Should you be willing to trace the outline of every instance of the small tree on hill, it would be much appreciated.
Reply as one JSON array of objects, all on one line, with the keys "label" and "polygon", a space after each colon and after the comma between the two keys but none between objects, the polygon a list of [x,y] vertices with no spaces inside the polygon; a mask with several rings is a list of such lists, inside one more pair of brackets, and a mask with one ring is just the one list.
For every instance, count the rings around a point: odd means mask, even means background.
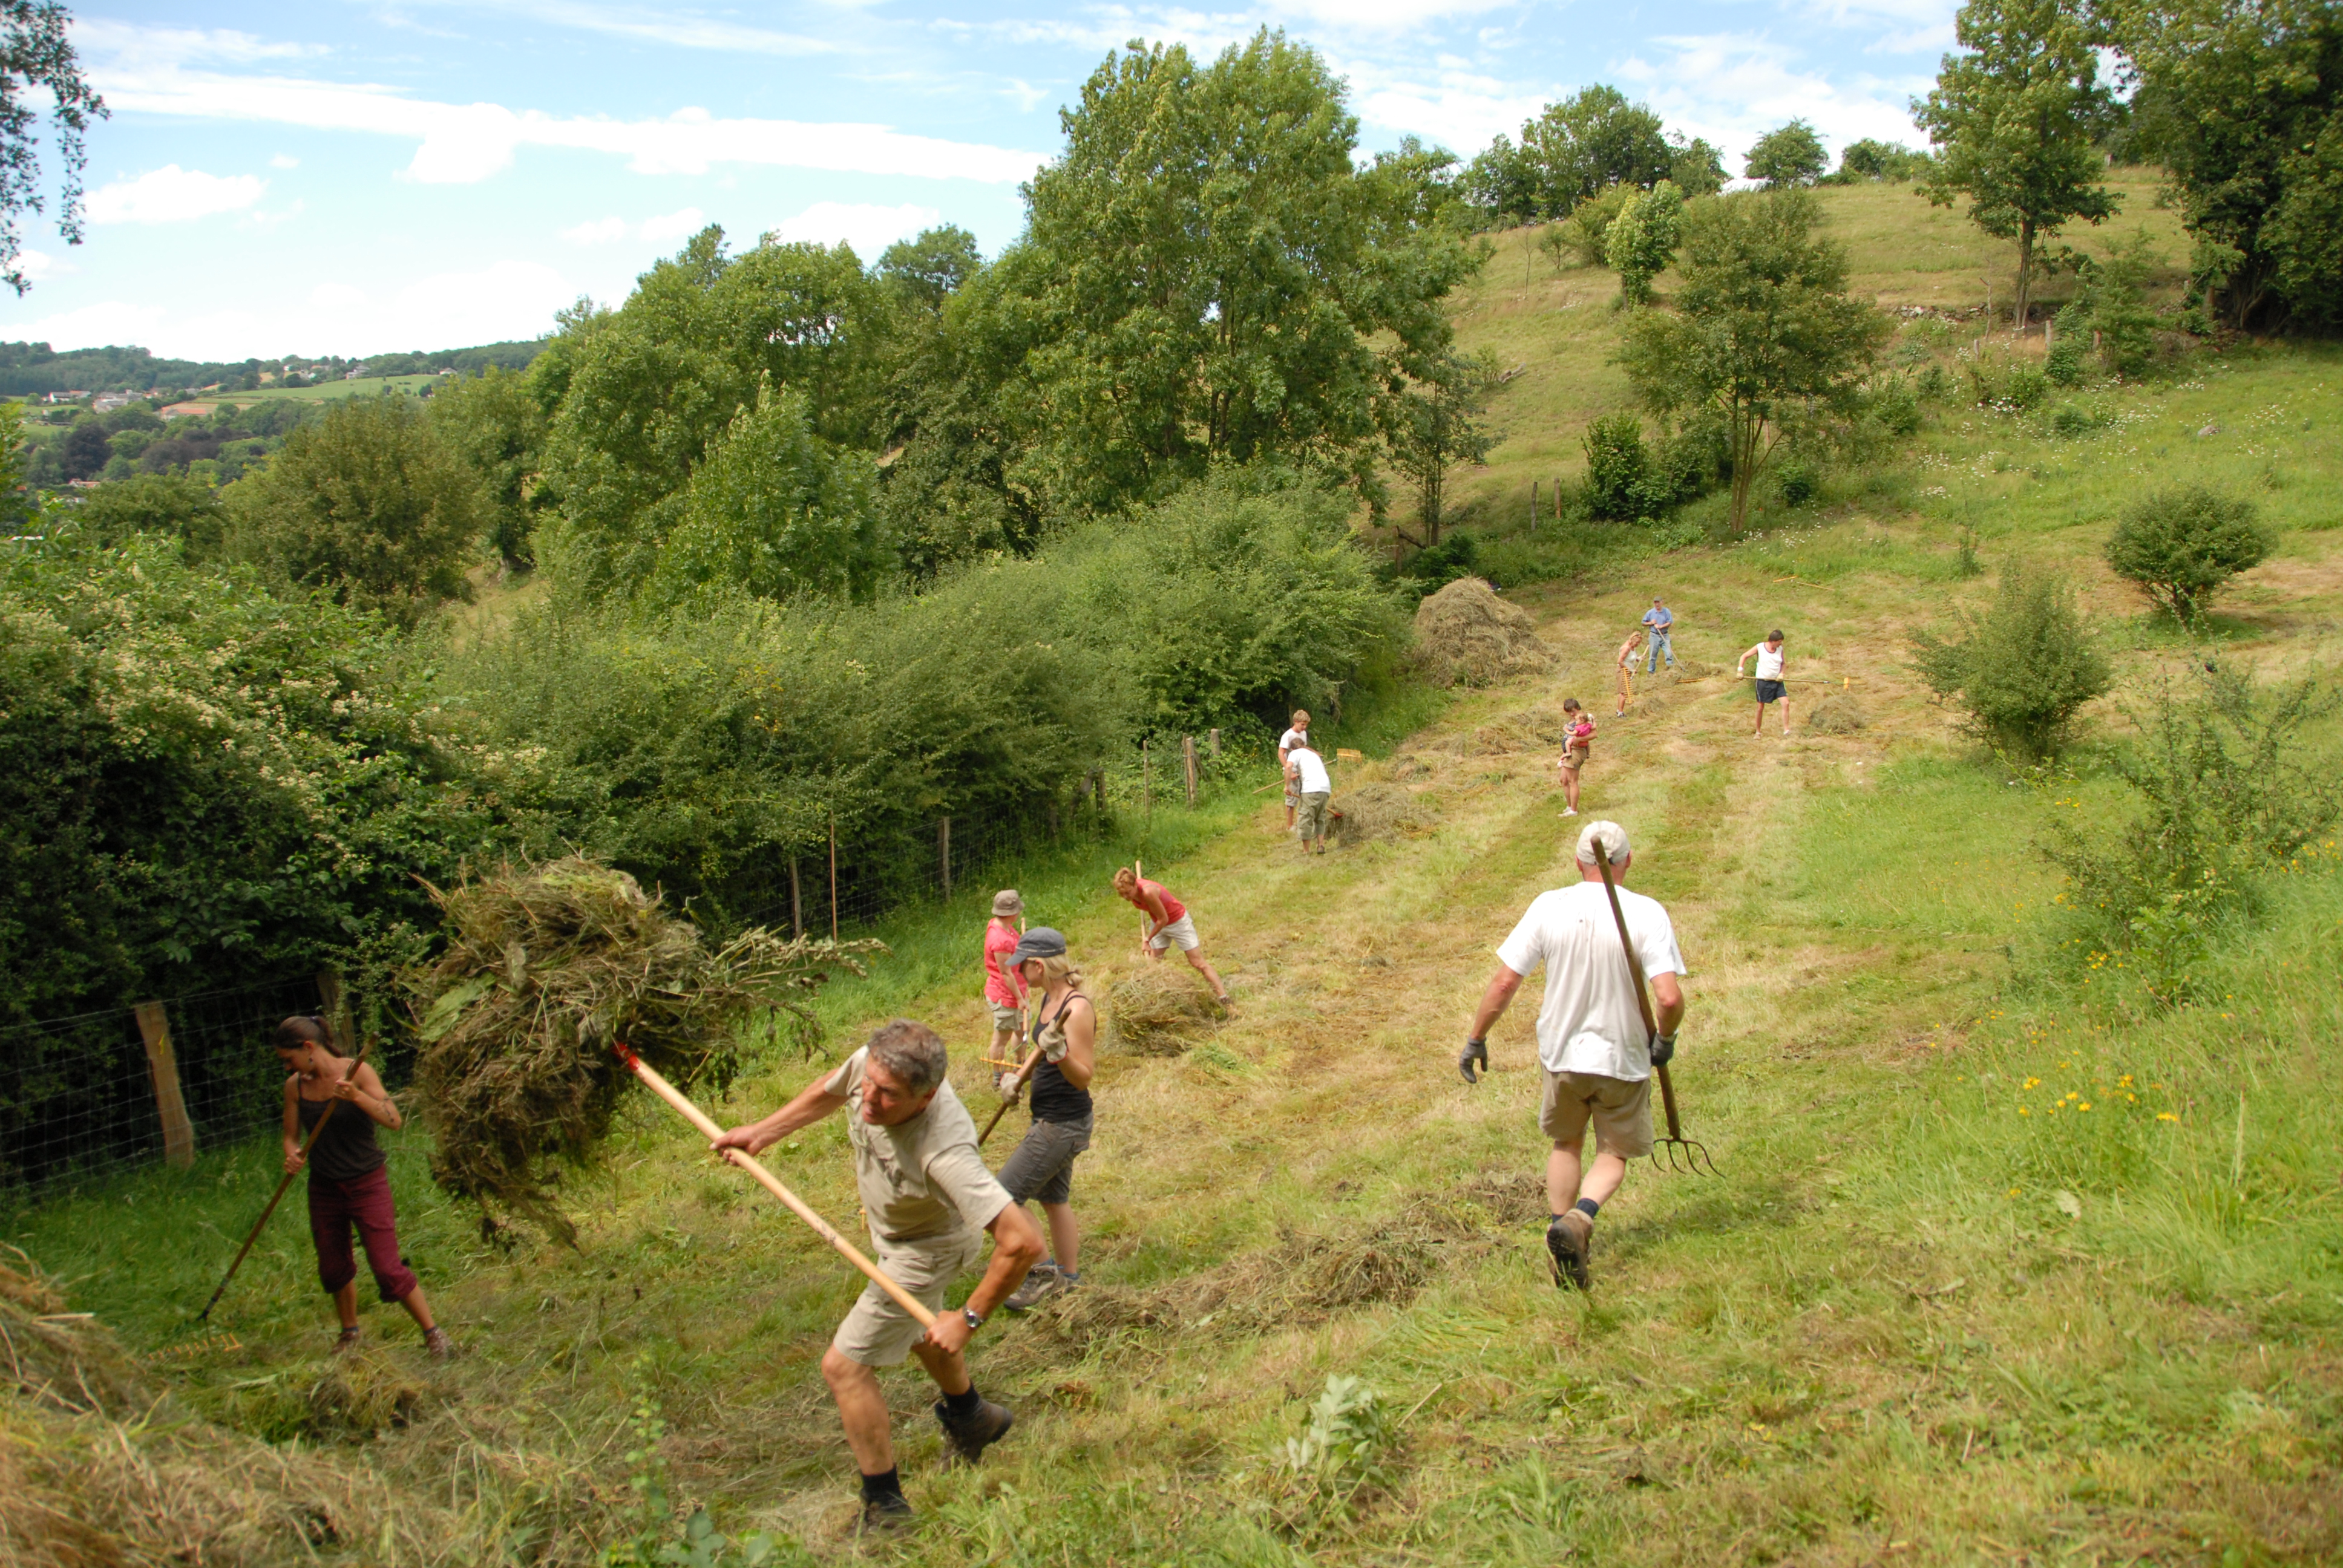
[{"label": "small tree on hill", "polygon": [[1731,526],[1737,532],[1745,523],[1751,489],[1783,437],[1804,423],[1855,412],[1863,381],[1891,329],[1881,312],[1846,293],[1847,262],[1843,249],[1814,234],[1821,211],[1812,194],[1794,191],[1773,194],[1743,193],[1706,201],[1687,212],[1674,308],[1638,313],[1619,357],[1646,407],[1664,418],[1689,416],[1714,419],[1725,434],[1731,470]]},{"label": "small tree on hill", "polygon": [[2105,558],[2113,570],[2137,585],[2147,597],[2184,622],[2193,619],[2204,606],[2232,577],[2264,561],[2277,547],[2276,531],[2260,521],[2253,502],[2194,484],[2154,492],[2126,509],[2105,546]]},{"label": "small tree on hill", "polygon": [[1631,305],[1647,305],[1652,299],[1651,281],[1671,264],[1681,236],[1684,206],[1684,193],[1671,182],[1664,179],[1648,192],[1639,193],[1624,205],[1606,235],[1606,259],[1621,277],[1623,302]]},{"label": "small tree on hill", "polygon": [[1813,186],[1819,181],[1828,167],[1827,156],[1813,127],[1802,119],[1795,119],[1761,137],[1746,155],[1745,168],[1746,177],[1762,182],[1769,190]]},{"label": "small tree on hill", "polygon": [[1457,467],[1483,461],[1495,439],[1478,417],[1485,407],[1485,393],[1496,377],[1492,363],[1451,353],[1437,357],[1424,367],[1424,375],[1383,402],[1385,430],[1394,466],[1417,499],[1421,537],[1413,541],[1423,549],[1438,545],[1445,513],[1446,481]]},{"label": "small tree on hill", "polygon": [[1914,634],[1915,668],[1939,697],[1956,701],[1966,711],[1971,733],[2029,757],[2053,756],[2064,742],[2080,709],[2112,688],[2112,667],[2079,612],[2073,589],[2062,578],[2011,565],[2004,568],[1995,602],[1983,617],[1968,618],[1966,637],[1955,643],[1927,632]]},{"label": "small tree on hill", "polygon": [[1970,216],[1986,234],[2017,242],[2014,323],[2022,332],[2027,321],[2036,242],[2078,218],[2097,225],[2114,214],[2119,199],[2098,183],[2106,162],[2096,143],[2112,111],[2111,95],[2098,84],[2097,39],[2080,0],[1970,0],[1959,13],[1956,34],[1966,55],[1945,57],[1936,90],[1914,106],[1915,118],[1943,153],[1923,188],[1935,205],[1948,206],[1960,195],[1970,196]]}]

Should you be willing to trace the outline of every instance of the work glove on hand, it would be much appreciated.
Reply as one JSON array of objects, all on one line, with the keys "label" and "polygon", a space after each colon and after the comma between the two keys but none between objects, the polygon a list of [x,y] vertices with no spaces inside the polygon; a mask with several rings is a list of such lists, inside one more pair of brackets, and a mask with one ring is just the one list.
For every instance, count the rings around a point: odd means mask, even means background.
[{"label": "work glove on hand", "polygon": [[1654,1067],[1664,1066],[1672,1060],[1676,1047],[1676,1036],[1670,1034],[1654,1034],[1649,1044],[1649,1059]]},{"label": "work glove on hand", "polygon": [[1069,1050],[1069,1041],[1062,1027],[1053,1024],[1043,1031],[1038,1042],[1046,1060],[1053,1064],[1061,1061]]},{"label": "work glove on hand", "polygon": [[1484,1039],[1468,1039],[1457,1060],[1458,1069],[1464,1081],[1470,1084],[1476,1083],[1475,1062],[1483,1070],[1487,1070],[1489,1060]]},{"label": "work glove on hand", "polygon": [[1022,1083],[1018,1074],[1011,1072],[1001,1072],[996,1079],[996,1091],[1004,1099],[1013,1103],[1021,1092]]}]

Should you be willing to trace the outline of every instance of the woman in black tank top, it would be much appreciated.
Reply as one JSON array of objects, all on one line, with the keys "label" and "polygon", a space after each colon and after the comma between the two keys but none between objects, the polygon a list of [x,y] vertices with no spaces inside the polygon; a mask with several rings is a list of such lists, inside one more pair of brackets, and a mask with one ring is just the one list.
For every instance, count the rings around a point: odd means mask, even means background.
[{"label": "woman in black tank top", "polygon": [[1038,1199],[1044,1211],[1054,1254],[1031,1271],[1026,1282],[1004,1305],[1020,1312],[1079,1282],[1078,1228],[1070,1204],[1073,1160],[1089,1147],[1093,1127],[1093,1102],[1090,1089],[1095,1067],[1096,1011],[1060,932],[1039,926],[1025,932],[1011,960],[1037,999],[1029,1049],[1043,1053],[1031,1073],[1032,1126],[999,1173],[1001,1185],[1018,1204]]},{"label": "woman in black tank top", "polygon": [[432,1354],[442,1359],[453,1352],[447,1334],[437,1326],[417,1277],[400,1256],[385,1153],[375,1139],[376,1125],[398,1130],[404,1120],[373,1067],[335,1055],[322,1019],[295,1016],[277,1026],[276,1047],[288,1072],[283,1120],[284,1165],[288,1173],[308,1168],[308,1210],[321,1285],[334,1300],[342,1328],[337,1351],[351,1349],[359,1341],[353,1228],[363,1244],[382,1300],[399,1302],[417,1322]]}]

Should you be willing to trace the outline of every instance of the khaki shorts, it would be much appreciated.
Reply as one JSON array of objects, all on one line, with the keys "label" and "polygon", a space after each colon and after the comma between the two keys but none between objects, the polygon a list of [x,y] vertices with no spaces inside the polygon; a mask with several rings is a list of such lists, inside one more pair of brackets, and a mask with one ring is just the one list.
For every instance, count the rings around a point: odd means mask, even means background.
[{"label": "khaki shorts", "polygon": [[[968,1230],[937,1237],[898,1242],[873,1240],[874,1262],[886,1273],[932,1312],[940,1312],[950,1285],[974,1264],[981,1253],[982,1232]],[[900,1365],[925,1333],[923,1326],[876,1284],[869,1283],[833,1336],[833,1348],[858,1363],[876,1369]]]},{"label": "khaki shorts", "polygon": [[1021,1014],[1018,1007],[992,1001],[988,998],[987,1001],[990,1008],[993,1026],[996,1032],[1017,1033],[1021,1027]]},{"label": "khaki shorts", "polygon": [[1591,759],[1591,746],[1580,745],[1567,748],[1559,762],[1559,766],[1575,772],[1583,769]]},{"label": "khaki shorts", "polygon": [[1148,943],[1155,950],[1165,951],[1175,946],[1183,951],[1192,951],[1201,945],[1191,914],[1184,912],[1182,917],[1156,932]]},{"label": "khaki shorts", "polygon": [[1539,1130],[1556,1143],[1567,1144],[1580,1140],[1591,1120],[1601,1150],[1632,1160],[1650,1153],[1654,1143],[1650,1107],[1651,1080],[1626,1081],[1593,1074],[1546,1070],[1539,1120]]},{"label": "khaki shorts", "polygon": [[1324,837],[1328,828],[1328,813],[1331,791],[1313,791],[1301,795],[1295,831],[1298,837],[1305,841]]}]

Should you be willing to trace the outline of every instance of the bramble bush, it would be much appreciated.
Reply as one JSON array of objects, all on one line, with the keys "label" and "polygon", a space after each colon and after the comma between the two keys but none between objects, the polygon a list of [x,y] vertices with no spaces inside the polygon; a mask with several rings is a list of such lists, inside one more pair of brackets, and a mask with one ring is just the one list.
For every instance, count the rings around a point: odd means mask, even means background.
[{"label": "bramble bush", "polygon": [[2035,759],[2057,752],[2081,708],[2110,689],[2113,668],[2077,608],[2073,588],[2063,578],[2012,564],[2005,567],[1995,602],[1982,617],[1966,618],[1966,636],[1956,642],[1926,631],[1914,634],[1915,668],[1940,699],[1955,701],[1966,711],[1972,734]]},{"label": "bramble bush", "polygon": [[2187,485],[2156,491],[2125,508],[2103,551],[2110,568],[2184,623],[2194,619],[2207,603],[2233,576],[2261,563],[2277,548],[2277,530],[2261,521],[2254,502],[2200,485]]}]

